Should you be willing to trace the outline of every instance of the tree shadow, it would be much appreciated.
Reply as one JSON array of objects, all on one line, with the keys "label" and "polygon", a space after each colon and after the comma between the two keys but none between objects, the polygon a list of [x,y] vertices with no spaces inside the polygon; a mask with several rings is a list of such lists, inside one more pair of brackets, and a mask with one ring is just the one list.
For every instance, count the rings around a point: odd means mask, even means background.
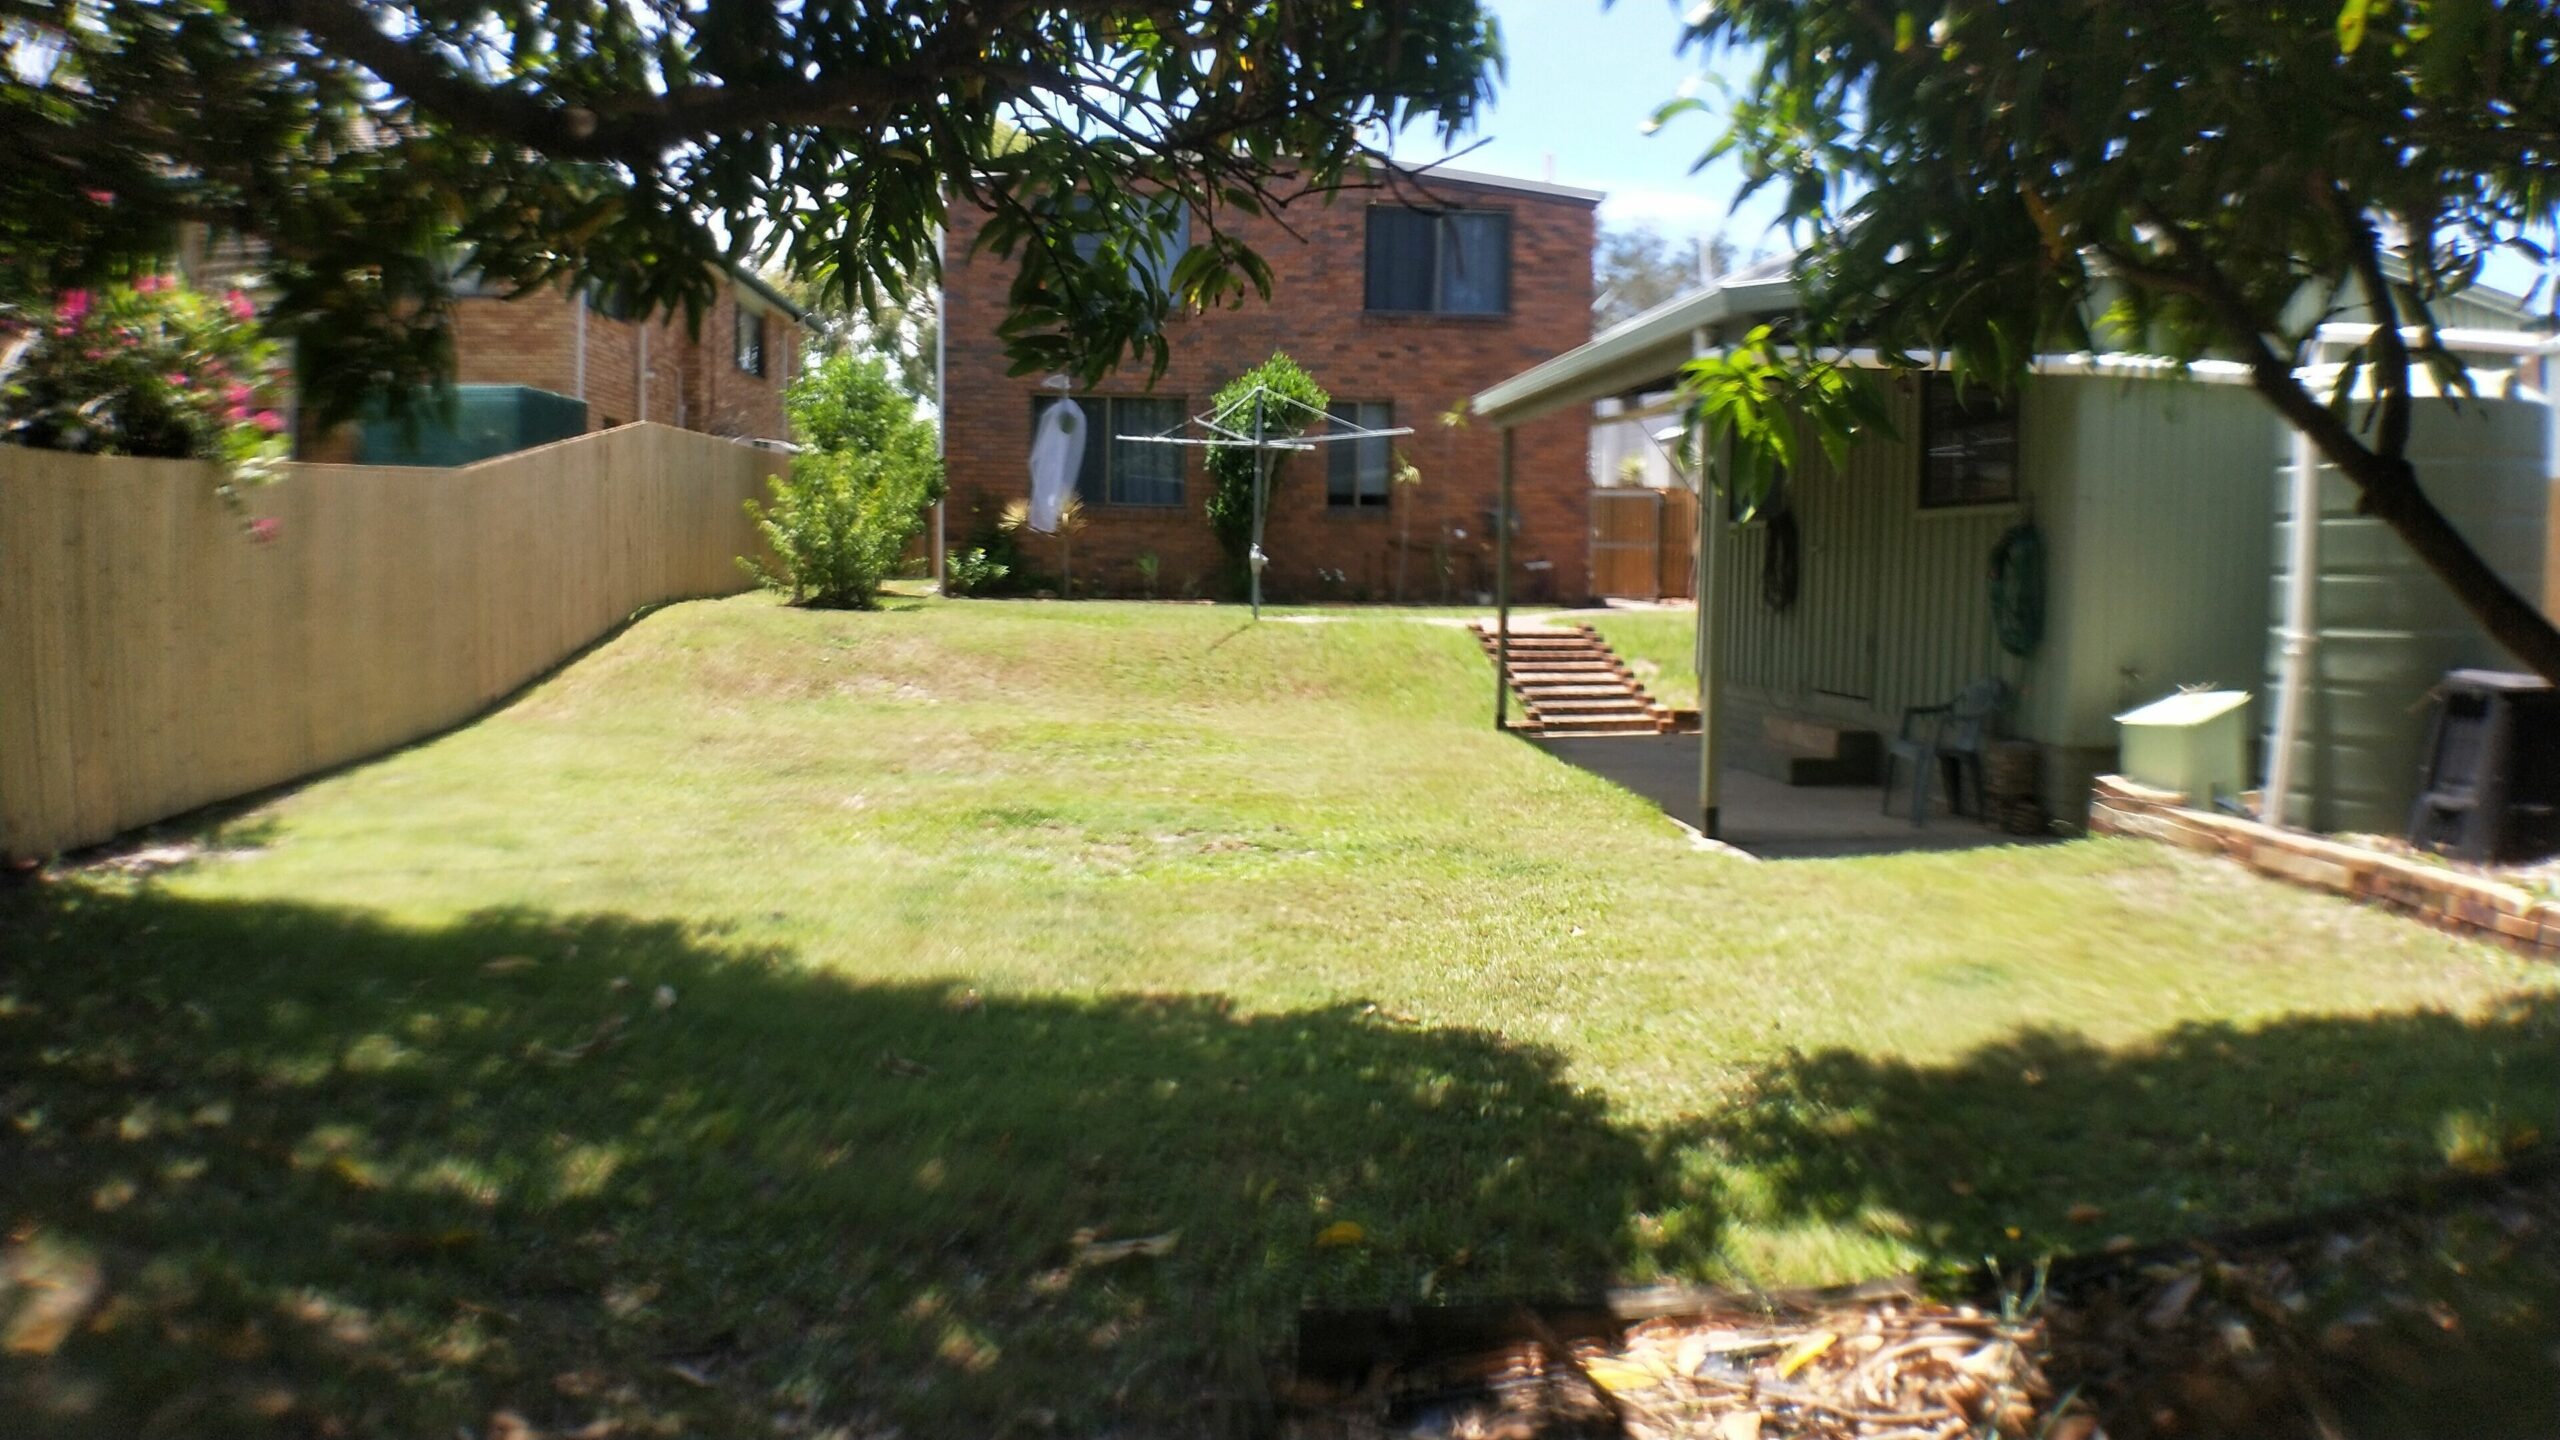
[{"label": "tree shadow", "polygon": [[1945,1274],[1988,1263],[2020,1285],[2036,1261],[2067,1257],[2051,1271],[2062,1354],[2056,1383],[2079,1387],[2118,1437],[2474,1437],[2560,1434],[2560,1198],[2550,1148],[2560,1115],[2560,998],[2543,991],[2473,1016],[2425,1011],[2358,1017],[2289,1017],[2258,1025],[2188,1024],[2135,1049],[2105,1049],[2069,1032],[2027,1032],[1937,1065],[1831,1050],[1766,1067],[1701,1138],[1753,1182],[1724,1212],[1737,1228],[1774,1216],[1887,1229]]},{"label": "tree shadow", "polygon": [[2523,994],[2477,1016],[2430,1010],[2359,1016],[2287,1016],[2259,1024],[2187,1023],[2135,1047],[2105,1048],[2072,1031],[2026,1030],[1939,1064],[1837,1049],[1795,1054],[1752,1075],[1737,1102],[1704,1129],[1706,1142],[1753,1173],[1765,1205],[1782,1215],[1852,1224],[1882,1216],[1895,1235],[1948,1269],[2092,1250],[2118,1234],[2151,1240],[2319,1211],[2370,1198],[2393,1182],[2495,1157],[2551,1136],[2560,1105],[2560,996]]},{"label": "tree shadow", "polygon": [[[546,1433],[609,1421],[622,1434],[868,1433],[1223,1432],[1251,1423],[1300,1304],[1589,1291],[1629,1265],[1631,1218],[1679,1200],[1658,1151],[1563,1080],[1556,1056],[1475,1031],[1426,1029],[1363,1005],[1244,1015],[1212,995],[1021,998],[934,984],[857,984],[712,934],[610,917],[491,913],[445,927],[408,927],[363,911],[186,900],[156,888],[53,884],[0,895],[0,1405],[14,1435],[452,1435],[510,1409]],[[1107,1259],[1097,1242],[1176,1235],[1170,1254]]]}]

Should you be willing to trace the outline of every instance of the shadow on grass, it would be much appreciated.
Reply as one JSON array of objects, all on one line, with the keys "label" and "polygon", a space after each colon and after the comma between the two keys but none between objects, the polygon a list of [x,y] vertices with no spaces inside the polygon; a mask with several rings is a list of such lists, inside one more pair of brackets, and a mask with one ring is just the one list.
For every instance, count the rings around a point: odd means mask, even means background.
[{"label": "shadow on grass", "polygon": [[2112,1237],[2173,1238],[2339,1207],[2452,1166],[2496,1164],[2506,1153],[2551,1138],[2560,1110],[2560,997],[2522,995],[2479,1017],[2424,1010],[2356,1017],[2287,1017],[2249,1028],[2220,1023],[2183,1025],[2140,1046],[2108,1050],[2068,1031],[2027,1031],[1937,1066],[1837,1049],[1798,1055],[1757,1072],[1737,1103],[1705,1129],[1707,1144],[1728,1163],[1752,1173],[1756,1206],[1789,1220],[1853,1224],[1875,1215],[1940,1264],[2014,1263],[2099,1248]]},{"label": "shadow on grass", "polygon": [[[990,997],[940,985],[853,984],[720,940],[618,919],[489,914],[445,929],[406,929],[360,913],[65,884],[0,895],[0,1101],[1,1407],[12,1435],[325,1434],[451,1436],[508,1408],[548,1432],[611,1419],[626,1433],[806,1433],[900,1421],[911,1434],[1234,1431],[1261,1411],[1263,1378],[1303,1300],[1377,1304],[1423,1293],[1588,1291],[1625,1266],[1630,1218],[1660,1205],[1662,1166],[1559,1075],[1556,1058],[1476,1032],[1420,1029],[1360,1005],[1247,1017],[1206,996]],[[1107,1241],[1179,1233],[1171,1254],[1079,1265],[1077,1230]],[[1361,1227],[1357,1243],[1316,1244],[1339,1221]]]},{"label": "shadow on grass", "polygon": [[[2424,1013],[2185,1029],[2143,1049],[2103,1050],[2069,1034],[2030,1034],[1933,1067],[1834,1050],[1762,1070],[1737,1103],[1670,1134],[1626,1125],[1565,1079],[1557,1055],[1478,1031],[1422,1028],[1361,1004],[1255,1016],[1203,995],[983,996],[947,985],[856,983],[708,933],[615,918],[503,914],[414,929],[359,911],[188,900],[159,889],[66,882],[0,897],[0,1407],[16,1435],[482,1435],[503,1409],[550,1433],[610,1420],[621,1433],[785,1434],[1234,1433],[1267,1417],[1264,1383],[1300,1308],[1584,1293],[1633,1273],[1715,1274],[1746,1235],[1879,1228],[1940,1267],[2204,1231],[2370,1193],[2550,1122],[2560,1019],[2546,997],[2474,1021]],[[1172,1253],[1079,1264],[1078,1230],[1105,1242],[1178,1234]],[[1357,1240],[1318,1245],[1344,1220]]]}]

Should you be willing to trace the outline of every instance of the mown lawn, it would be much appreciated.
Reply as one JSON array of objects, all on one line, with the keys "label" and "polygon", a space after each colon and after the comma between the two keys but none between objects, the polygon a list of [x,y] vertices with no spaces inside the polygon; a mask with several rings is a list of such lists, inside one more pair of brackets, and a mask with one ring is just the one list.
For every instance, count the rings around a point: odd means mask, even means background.
[{"label": "mown lawn", "polygon": [[[1226,607],[903,601],[881,614],[804,613],[748,598],[661,610],[483,722],[229,819],[200,863],[144,880],[93,869],[0,893],[0,1409],[13,1435],[492,1435],[506,1423],[597,1434],[1186,1434],[1256,1415],[1299,1307],[1571,1292],[1614,1280],[1819,1281],[2186,1233],[2362,1195],[2520,1140],[2560,1099],[2555,978],[2487,949],[2156,848],[2117,843],[1776,865],[1699,854],[1648,805],[1488,729],[1484,663],[1463,631],[1390,614],[1254,627]],[[1084,1264],[1078,1240],[1174,1236],[1170,1253]]]},{"label": "mown lawn", "polygon": [[1693,614],[1687,611],[1610,611],[1584,616],[1626,662],[1637,678],[1663,704],[1676,708],[1696,708],[1698,697]]}]

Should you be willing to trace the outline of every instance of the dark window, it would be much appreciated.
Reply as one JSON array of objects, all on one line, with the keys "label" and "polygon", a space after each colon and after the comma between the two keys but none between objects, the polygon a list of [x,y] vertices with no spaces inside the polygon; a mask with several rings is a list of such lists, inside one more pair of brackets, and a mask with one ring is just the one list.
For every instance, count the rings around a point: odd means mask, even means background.
[{"label": "dark window", "polygon": [[[1127,440],[1121,436],[1177,434],[1187,415],[1181,398],[1074,396],[1085,418],[1084,453],[1077,480],[1077,494],[1087,504],[1172,507],[1183,504],[1184,447]],[[1034,397],[1034,425],[1060,397],[1046,395]]]},{"label": "dark window", "polygon": [[[1393,461],[1391,437],[1380,437],[1327,443],[1327,505],[1332,508],[1383,509],[1388,505]],[[1337,402],[1330,407],[1330,415],[1345,426],[1380,431],[1392,427],[1392,407],[1385,403]]]},{"label": "dark window", "polygon": [[760,377],[765,374],[765,347],[764,316],[741,304],[736,308],[735,331],[735,350],[737,367],[746,373]]},{"label": "dark window", "polygon": [[1508,313],[1510,260],[1510,217],[1503,212],[1471,211],[1429,212],[1384,205],[1372,207],[1367,213],[1366,306],[1369,311],[1485,315]]},{"label": "dark window", "polygon": [[1951,376],[1932,374],[1925,383],[1919,506],[1925,509],[2007,503],[2018,498],[2019,444],[2015,402],[1976,384],[1959,387]]}]

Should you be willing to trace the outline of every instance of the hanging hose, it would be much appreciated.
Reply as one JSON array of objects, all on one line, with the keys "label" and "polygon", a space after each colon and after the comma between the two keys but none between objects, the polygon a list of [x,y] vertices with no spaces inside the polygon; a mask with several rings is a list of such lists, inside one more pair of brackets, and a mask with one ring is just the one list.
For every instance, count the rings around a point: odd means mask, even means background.
[{"label": "hanging hose", "polygon": [[1765,521],[1761,598],[1769,610],[1782,613],[1790,608],[1797,598],[1800,572],[1800,535],[1791,510],[1782,503]]},{"label": "hanging hose", "polygon": [[2031,522],[2022,522],[2006,532],[1990,552],[1990,599],[1994,631],[2001,648],[2012,656],[2028,657],[2040,643],[2045,621],[2045,548],[2039,529]]}]

